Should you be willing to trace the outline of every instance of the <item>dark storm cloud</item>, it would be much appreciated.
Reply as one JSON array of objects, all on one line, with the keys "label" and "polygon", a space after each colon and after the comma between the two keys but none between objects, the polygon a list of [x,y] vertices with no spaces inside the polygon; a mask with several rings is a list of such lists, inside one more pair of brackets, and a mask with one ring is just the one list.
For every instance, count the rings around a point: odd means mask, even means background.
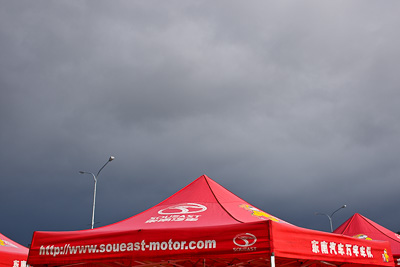
[{"label": "dark storm cloud", "polygon": [[330,213],[345,203],[349,207],[335,215],[334,227],[357,211],[394,231],[400,231],[400,215],[396,211],[400,186],[398,101],[399,38],[394,34],[399,26],[398,2],[346,2],[324,3],[313,1],[244,4],[236,1],[214,3],[173,1],[166,3],[155,2],[89,1],[4,1],[0,14],[0,83],[2,95],[0,102],[1,134],[1,195],[2,233],[25,245],[29,243],[33,230],[67,230],[87,228],[90,222],[93,182],[91,176],[79,175],[78,170],[96,172],[111,154],[117,157],[102,172],[99,178],[96,218],[100,225],[116,222],[149,208],[177,191],[204,173],[245,200],[286,221],[312,229],[329,230],[327,219],[314,215],[315,211]]}]

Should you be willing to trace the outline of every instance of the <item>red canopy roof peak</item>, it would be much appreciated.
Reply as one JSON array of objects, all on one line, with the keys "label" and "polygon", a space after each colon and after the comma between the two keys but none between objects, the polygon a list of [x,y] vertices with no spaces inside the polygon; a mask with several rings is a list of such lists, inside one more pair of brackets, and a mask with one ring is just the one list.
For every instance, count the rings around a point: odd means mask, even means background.
[{"label": "red canopy roof peak", "polygon": [[374,240],[388,240],[391,244],[393,254],[400,258],[400,236],[390,230],[386,228],[366,217],[358,213],[356,213],[352,216],[345,222],[334,231],[336,233],[356,237],[368,238]]}]

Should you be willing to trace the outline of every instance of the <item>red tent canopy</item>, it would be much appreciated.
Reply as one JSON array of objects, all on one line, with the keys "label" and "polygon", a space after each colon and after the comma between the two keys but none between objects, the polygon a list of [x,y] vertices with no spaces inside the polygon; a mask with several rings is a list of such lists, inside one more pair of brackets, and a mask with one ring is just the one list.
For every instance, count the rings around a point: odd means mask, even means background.
[{"label": "red tent canopy", "polygon": [[25,267],[28,255],[28,248],[25,247],[13,241],[2,234],[0,232],[0,267]]},{"label": "red tent canopy", "polygon": [[335,230],[334,232],[339,234],[372,240],[382,240],[389,241],[393,255],[396,261],[396,265],[400,265],[400,235],[395,233],[384,227],[365,217],[358,213],[355,214]]},{"label": "red tent canopy", "polygon": [[204,175],[161,203],[135,216],[114,224],[94,229],[68,232],[34,232],[28,259],[28,263],[36,267],[45,266],[157,266],[225,266],[229,265],[248,266],[284,265],[289,266],[317,266],[329,264],[345,266],[356,264],[366,266],[393,266],[393,260],[388,242],[363,240],[350,237],[300,228],[279,219],[249,204]]}]

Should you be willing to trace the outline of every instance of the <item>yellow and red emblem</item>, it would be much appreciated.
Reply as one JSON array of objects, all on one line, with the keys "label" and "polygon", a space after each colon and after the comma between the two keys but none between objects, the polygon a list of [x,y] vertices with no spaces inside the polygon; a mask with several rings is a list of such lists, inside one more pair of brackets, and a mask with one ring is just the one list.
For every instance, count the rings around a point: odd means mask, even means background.
[{"label": "yellow and red emblem", "polygon": [[356,234],[358,235],[354,235],[353,237],[361,239],[370,240],[371,240],[373,239],[364,234]]},{"label": "yellow and red emblem", "polygon": [[389,262],[389,256],[386,249],[384,249],[384,253],[382,255],[384,263],[385,262]]},{"label": "yellow and red emblem", "polygon": [[259,209],[247,204],[242,204],[238,206],[242,208],[243,208],[248,211],[251,212],[252,215],[259,218],[259,219],[266,220],[271,220],[276,222],[280,222],[281,221],[277,218]]}]

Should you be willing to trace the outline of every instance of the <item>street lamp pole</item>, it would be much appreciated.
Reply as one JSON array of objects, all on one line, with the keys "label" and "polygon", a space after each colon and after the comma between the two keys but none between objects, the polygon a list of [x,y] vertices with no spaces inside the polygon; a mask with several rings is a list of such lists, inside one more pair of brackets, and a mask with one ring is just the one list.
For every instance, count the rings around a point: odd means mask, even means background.
[{"label": "street lamp pole", "polygon": [[343,208],[345,208],[348,206],[344,205],[342,206],[336,210],[330,215],[324,213],[316,212],[315,211],[315,215],[324,215],[328,217],[330,224],[330,228],[332,233],[333,231],[332,218],[334,214],[338,211]]},{"label": "street lamp pole", "polygon": [[95,207],[96,201],[97,181],[98,177],[103,168],[110,162],[116,158],[114,156],[110,156],[110,157],[106,163],[100,168],[96,176],[94,173],[90,172],[83,171],[79,171],[80,174],[91,174],[94,180],[94,185],[93,202],[92,212],[91,229],[95,228],[94,227]]}]

